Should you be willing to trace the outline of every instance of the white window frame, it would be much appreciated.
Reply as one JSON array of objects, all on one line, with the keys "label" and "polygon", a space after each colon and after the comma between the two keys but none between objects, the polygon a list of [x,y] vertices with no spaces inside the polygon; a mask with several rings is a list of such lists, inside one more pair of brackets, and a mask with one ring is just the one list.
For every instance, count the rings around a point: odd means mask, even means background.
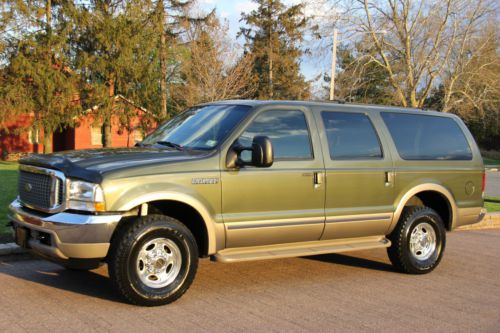
[{"label": "white window frame", "polygon": [[[96,146],[102,146],[103,138],[102,128],[102,124],[94,124],[90,126],[91,141],[91,145]],[[99,134],[96,133],[98,129],[99,133]]]}]

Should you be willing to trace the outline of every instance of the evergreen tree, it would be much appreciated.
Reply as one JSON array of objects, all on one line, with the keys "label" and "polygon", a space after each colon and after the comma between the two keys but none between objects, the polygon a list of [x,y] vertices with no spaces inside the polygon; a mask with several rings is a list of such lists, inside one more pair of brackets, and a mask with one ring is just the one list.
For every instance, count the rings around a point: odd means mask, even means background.
[{"label": "evergreen tree", "polygon": [[248,14],[242,13],[241,21],[245,22],[247,26],[240,29],[239,36],[244,36],[246,43],[246,52],[251,54],[255,59],[253,66],[253,81],[257,88],[254,98],[265,99],[307,99],[310,95],[310,86],[300,71],[300,58],[304,52],[300,49],[300,44],[303,40],[303,30],[306,25],[306,20],[303,14],[303,4],[287,7],[279,0],[252,0],[258,4],[258,8]]},{"label": "evergreen tree", "polygon": [[75,66],[80,69],[82,78],[81,100],[84,108],[90,108],[97,106],[98,121],[103,121],[104,139],[103,145],[107,147],[112,146],[111,137],[111,120],[113,115],[119,115],[124,127],[133,109],[129,104],[116,105],[114,96],[121,94],[132,100],[138,101],[147,108],[155,109],[155,102],[158,98],[157,83],[159,79],[158,62],[158,53],[155,42],[155,28],[148,20],[148,6],[146,2],[134,1],[92,0],[89,6],[81,6],[78,11],[77,20],[78,29],[74,33],[72,39],[75,52]]},{"label": "evergreen tree", "polygon": [[161,103],[159,115],[160,119],[169,119],[168,108],[168,89],[169,65],[172,59],[169,59],[169,49],[175,42],[176,35],[175,31],[181,20],[182,22],[186,16],[182,15],[182,10],[188,7],[192,2],[192,0],[182,1],[172,0],[168,1],[158,0],[157,1],[154,7],[154,12],[156,20],[156,25],[158,40],[159,59],[160,69],[160,97]]},{"label": "evergreen tree", "polygon": [[2,77],[3,83],[0,89],[0,96],[2,107],[9,112],[8,116],[24,113],[32,113],[34,117],[33,127],[43,131],[43,137],[44,153],[52,153],[52,133],[56,130],[71,122],[74,114],[78,111],[78,103],[75,103],[76,87],[76,74],[70,69],[67,54],[67,40],[71,25],[68,19],[67,14],[72,6],[72,2],[61,2],[53,5],[51,0],[44,1],[15,1],[8,3],[17,14],[16,19],[33,22],[14,44],[10,45],[11,51],[8,57],[8,65],[2,70]]},{"label": "evergreen tree", "polygon": [[[335,95],[340,99],[352,102],[374,104],[392,105],[397,104],[393,90],[385,72],[379,65],[370,60],[369,54],[371,54],[372,50],[367,50],[362,42],[351,45],[340,45],[337,51],[339,72],[337,74],[335,88]],[[325,75],[325,81],[330,83],[330,75]],[[325,90],[325,96],[327,96],[329,89],[329,85]]]}]

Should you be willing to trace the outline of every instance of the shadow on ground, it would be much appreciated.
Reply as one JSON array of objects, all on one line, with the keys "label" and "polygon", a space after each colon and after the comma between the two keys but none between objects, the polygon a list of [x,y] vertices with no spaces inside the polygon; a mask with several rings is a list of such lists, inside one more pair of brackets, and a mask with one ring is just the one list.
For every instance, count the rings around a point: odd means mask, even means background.
[{"label": "shadow on ground", "polygon": [[[114,290],[107,274],[107,267],[104,266],[92,271],[79,271],[67,270],[55,264],[46,261],[36,260],[12,262],[0,260],[0,273],[28,281],[55,288],[114,302],[127,303]],[[205,291],[217,292],[217,288],[228,288],[234,290],[241,288],[246,289],[248,285],[248,276],[251,272],[266,271],[266,279],[280,280],[284,283],[291,283],[289,275],[283,272],[283,266],[298,265],[294,262],[290,264],[284,259],[273,261],[256,262],[253,266],[249,263],[231,264],[209,264],[201,263],[204,267],[203,273],[205,276],[197,278],[198,287]],[[387,272],[395,272],[391,265],[383,262],[341,254],[327,254],[305,257],[297,259],[318,261],[330,264]],[[213,276],[218,274],[224,276],[222,284],[216,283],[205,275]],[[295,281],[302,278],[307,279],[307,275],[295,277]],[[254,282],[258,284],[259,280]],[[207,283],[211,285],[202,285]]]},{"label": "shadow on ground", "polygon": [[321,255],[304,257],[306,259],[319,261],[329,263],[359,268],[363,268],[388,272],[396,272],[391,264],[386,263],[372,260],[347,255],[335,253],[336,254],[325,254]]},{"label": "shadow on ground", "polygon": [[[94,271],[88,271],[68,270],[54,264],[46,262],[40,265],[42,261],[38,260],[26,261],[4,261],[0,260],[0,274],[5,274],[28,281],[55,288],[110,301],[121,302],[125,302],[114,290],[108,277],[102,273],[106,272],[106,268],[102,267]],[[16,269],[18,265],[24,265],[23,270]]]}]

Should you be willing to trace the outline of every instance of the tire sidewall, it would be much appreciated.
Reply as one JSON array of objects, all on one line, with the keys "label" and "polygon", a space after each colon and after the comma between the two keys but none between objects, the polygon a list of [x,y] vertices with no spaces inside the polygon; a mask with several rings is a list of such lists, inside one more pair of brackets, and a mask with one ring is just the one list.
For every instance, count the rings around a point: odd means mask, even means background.
[{"label": "tire sidewall", "polygon": [[[127,256],[125,256],[126,263],[122,266],[126,269],[126,274],[130,282],[130,286],[136,294],[145,300],[152,302],[156,302],[174,297],[173,295],[179,292],[183,293],[183,289],[185,282],[192,270],[193,256],[193,246],[181,231],[164,225],[150,225],[140,230],[137,237],[132,243],[129,249]],[[177,276],[173,282],[166,286],[161,288],[152,288],[144,284],[139,278],[136,267],[138,254],[145,243],[156,238],[166,238],[174,242],[180,248],[182,260],[181,268]]]},{"label": "tire sidewall", "polygon": [[[442,221],[438,215],[428,211],[420,212],[413,217],[407,226],[405,234],[405,239],[404,243],[407,261],[410,266],[417,271],[423,273],[431,270],[435,268],[441,260],[445,246],[445,232]],[[433,228],[436,236],[436,247],[432,255],[428,258],[424,260],[420,260],[414,257],[410,249],[410,239],[413,231],[420,223],[427,223]]]}]

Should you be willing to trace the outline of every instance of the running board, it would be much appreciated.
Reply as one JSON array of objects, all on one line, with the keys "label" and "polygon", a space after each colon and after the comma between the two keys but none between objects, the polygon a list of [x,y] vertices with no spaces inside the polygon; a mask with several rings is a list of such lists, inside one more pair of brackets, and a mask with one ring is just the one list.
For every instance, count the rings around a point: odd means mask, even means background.
[{"label": "running board", "polygon": [[377,236],[375,237],[368,237],[347,239],[315,241],[296,243],[290,243],[274,245],[249,247],[235,248],[225,249],[210,257],[212,261],[227,263],[244,261],[270,259],[317,255],[322,254],[353,251],[380,248],[386,248],[390,246],[391,242],[383,236]]}]

